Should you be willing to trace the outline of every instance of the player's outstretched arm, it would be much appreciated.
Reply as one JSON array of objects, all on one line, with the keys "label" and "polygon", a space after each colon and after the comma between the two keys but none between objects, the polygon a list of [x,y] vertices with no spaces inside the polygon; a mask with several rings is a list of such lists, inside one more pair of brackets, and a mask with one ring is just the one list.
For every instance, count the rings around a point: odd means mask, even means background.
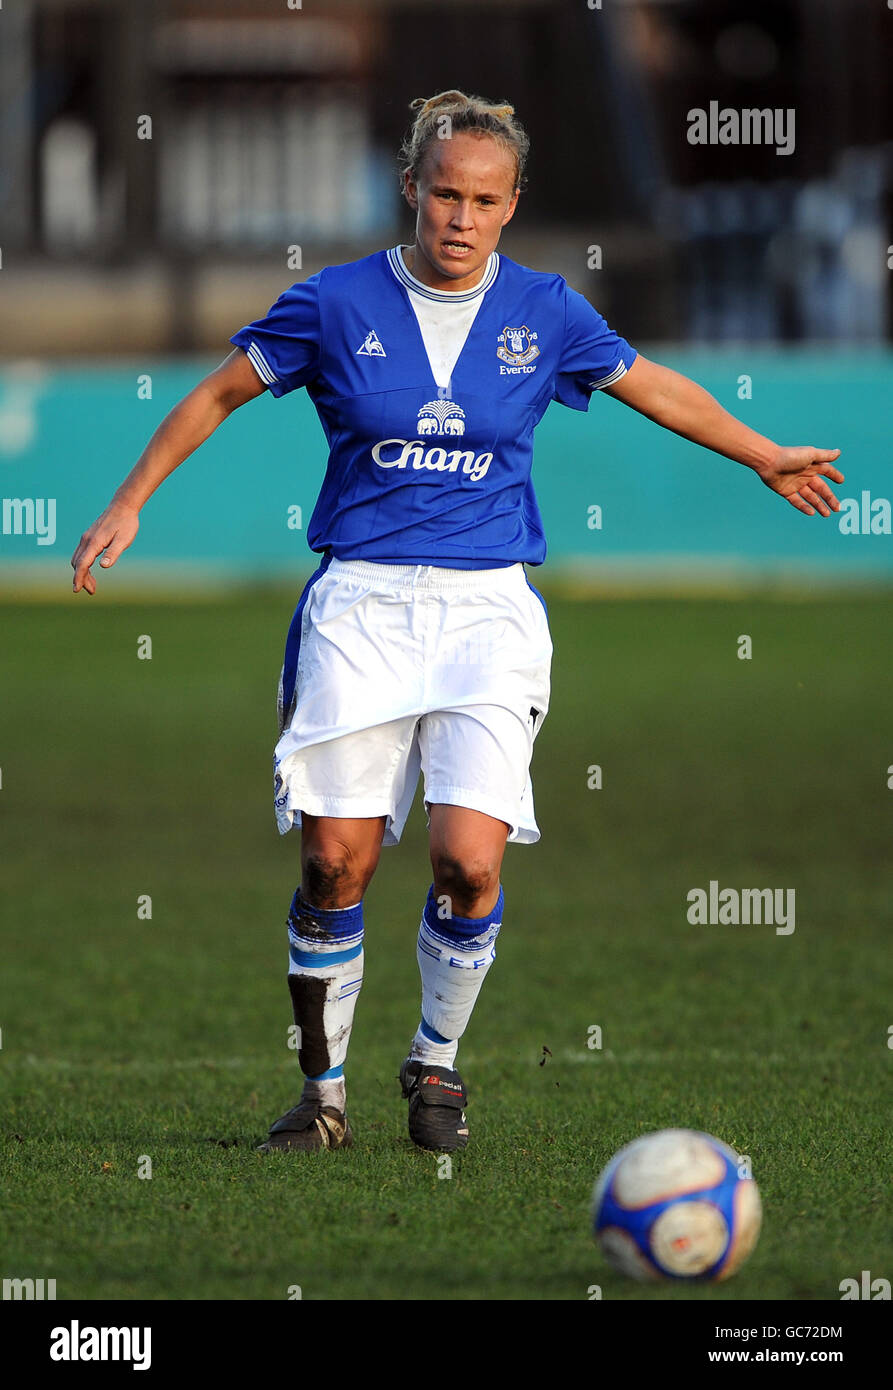
[{"label": "player's outstretched arm", "polygon": [[806,515],[827,515],[841,507],[825,478],[841,484],[845,476],[832,465],[841,452],[807,446],[783,447],[749,428],[722,408],[708,392],[685,376],[639,355],[623,378],[605,391],[666,428],[705,447],[754,469],[763,482]]},{"label": "player's outstretched arm", "polygon": [[144,503],[165,479],[204,442],[231,412],[266,389],[242,349],[237,348],[169,413],[155,432],[133,469],[116,491],[108,507],[82,536],[71,561],[74,572],[73,592],[95,593],[96,583],[90,567],[99,555],[105,552],[100,562],[101,567],[110,568],[136,536],[139,526],[139,512]]}]

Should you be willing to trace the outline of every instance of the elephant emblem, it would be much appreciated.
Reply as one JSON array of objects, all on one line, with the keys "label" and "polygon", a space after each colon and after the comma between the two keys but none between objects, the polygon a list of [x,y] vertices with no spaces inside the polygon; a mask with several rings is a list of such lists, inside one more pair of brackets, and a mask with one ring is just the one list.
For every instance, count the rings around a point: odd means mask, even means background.
[{"label": "elephant emblem", "polygon": [[420,435],[442,434],[455,435],[465,434],[464,411],[456,402],[442,397],[428,402],[419,409],[417,420],[417,430]]}]

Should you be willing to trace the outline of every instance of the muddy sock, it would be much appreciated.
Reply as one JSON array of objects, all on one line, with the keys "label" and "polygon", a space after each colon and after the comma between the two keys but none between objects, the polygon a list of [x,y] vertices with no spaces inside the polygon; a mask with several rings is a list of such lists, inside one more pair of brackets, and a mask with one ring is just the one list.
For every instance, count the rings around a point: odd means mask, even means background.
[{"label": "muddy sock", "polygon": [[299,1063],[305,1078],[302,1100],[316,1100],[342,1111],[345,1107],[344,1069],[356,1003],[363,976],[363,922],[362,903],[340,909],[320,909],[305,902],[299,887],[294,896],[288,918],[289,950],[289,983],[295,1024],[299,1027]]}]

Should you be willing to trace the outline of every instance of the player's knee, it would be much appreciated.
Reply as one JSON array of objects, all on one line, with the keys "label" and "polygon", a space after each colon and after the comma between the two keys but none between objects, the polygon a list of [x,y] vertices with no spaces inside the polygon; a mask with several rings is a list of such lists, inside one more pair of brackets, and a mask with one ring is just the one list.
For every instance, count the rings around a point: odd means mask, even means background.
[{"label": "player's knee", "polygon": [[325,908],[336,908],[351,905],[363,896],[372,871],[368,866],[357,864],[347,850],[332,848],[320,848],[310,852],[305,856],[303,865],[304,891],[308,901],[315,906]]},{"label": "player's knee", "polygon": [[441,853],[436,856],[433,863],[436,896],[447,895],[453,902],[455,911],[460,915],[474,916],[477,905],[498,891],[500,866],[481,858],[467,859]]}]

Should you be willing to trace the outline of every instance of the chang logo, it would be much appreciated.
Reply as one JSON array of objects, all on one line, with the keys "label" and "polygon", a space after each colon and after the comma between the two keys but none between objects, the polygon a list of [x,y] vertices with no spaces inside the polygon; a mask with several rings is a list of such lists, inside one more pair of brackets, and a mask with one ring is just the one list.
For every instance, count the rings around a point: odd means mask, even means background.
[{"label": "chang logo", "polygon": [[386,469],[405,469],[411,466],[413,470],[428,470],[443,473],[455,473],[460,471],[476,482],[485,477],[494,454],[487,452],[476,455],[472,450],[449,450],[439,447],[425,449],[424,441],[393,438],[377,442],[371,449],[372,460],[380,467]]},{"label": "chang logo", "polygon": [[438,399],[424,404],[418,413],[417,431],[421,435],[442,435],[459,436],[465,433],[465,414],[463,409],[455,403],[446,399]]}]

